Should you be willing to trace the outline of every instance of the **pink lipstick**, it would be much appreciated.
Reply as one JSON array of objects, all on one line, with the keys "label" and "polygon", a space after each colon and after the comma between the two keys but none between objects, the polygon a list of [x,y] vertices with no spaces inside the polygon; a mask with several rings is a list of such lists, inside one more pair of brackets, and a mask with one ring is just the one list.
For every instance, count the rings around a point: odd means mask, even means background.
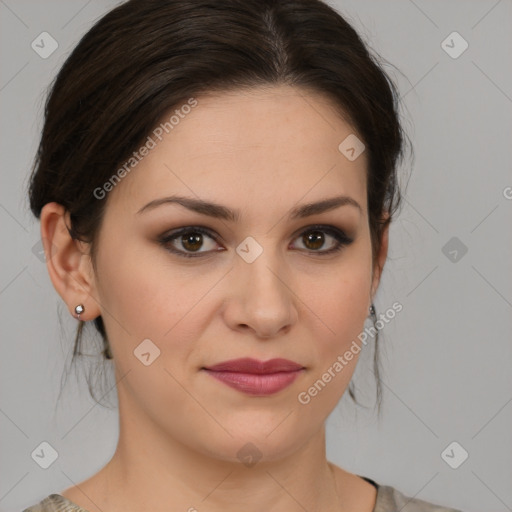
[{"label": "pink lipstick", "polygon": [[203,368],[208,374],[231,387],[245,393],[258,396],[264,396],[276,393],[290,385],[304,369],[302,365],[286,359],[272,359],[268,361],[260,361],[249,358],[243,358],[223,362],[215,365]]}]

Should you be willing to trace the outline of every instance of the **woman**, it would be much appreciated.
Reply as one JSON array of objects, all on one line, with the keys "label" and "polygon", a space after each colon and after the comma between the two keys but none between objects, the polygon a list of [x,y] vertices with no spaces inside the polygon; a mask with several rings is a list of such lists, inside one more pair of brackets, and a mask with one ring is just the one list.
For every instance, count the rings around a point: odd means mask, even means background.
[{"label": "woman", "polygon": [[30,187],[30,208],[40,220],[48,271],[55,288],[79,323],[75,348],[80,342],[84,322],[93,322],[104,341],[104,356],[114,363],[119,403],[120,435],[116,452],[107,465],[86,481],[46,498],[26,511],[100,512],[173,510],[364,511],[454,511],[403,495],[399,490],[344,470],[325,459],[325,421],[348,387],[360,353],[366,318],[378,322],[373,302],[387,255],[389,226],[401,200],[396,169],[406,142],[398,116],[396,89],[348,23],[327,5],[315,0],[130,1],[107,13],[83,38],[60,70],[47,102],[43,132]]}]

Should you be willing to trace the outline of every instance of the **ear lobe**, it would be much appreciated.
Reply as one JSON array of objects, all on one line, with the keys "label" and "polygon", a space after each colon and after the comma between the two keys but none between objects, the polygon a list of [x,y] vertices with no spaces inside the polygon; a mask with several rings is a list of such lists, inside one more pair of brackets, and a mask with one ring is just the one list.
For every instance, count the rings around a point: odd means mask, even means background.
[{"label": "ear lobe", "polygon": [[69,213],[62,205],[52,202],[45,205],[42,209],[40,218],[41,222],[41,237],[45,251],[47,270],[55,289],[66,303],[71,314],[74,315],[74,309],[76,305],[81,304],[85,305],[85,311],[81,316],[81,320],[91,320],[100,314],[97,300],[94,298],[96,294],[93,269],[90,257],[87,250],[88,245],[72,238],[68,230],[70,226]]}]

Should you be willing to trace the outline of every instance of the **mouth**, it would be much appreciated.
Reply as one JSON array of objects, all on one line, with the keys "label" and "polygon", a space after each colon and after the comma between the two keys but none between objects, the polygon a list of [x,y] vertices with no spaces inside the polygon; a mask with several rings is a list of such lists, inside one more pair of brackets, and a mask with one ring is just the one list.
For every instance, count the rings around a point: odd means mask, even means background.
[{"label": "mouth", "polygon": [[208,367],[204,367],[200,369],[214,378],[230,387],[247,394],[257,396],[265,396],[279,392],[289,386],[305,369],[302,365],[286,359],[274,359],[267,361],[260,361],[249,358],[244,358],[224,362]]}]

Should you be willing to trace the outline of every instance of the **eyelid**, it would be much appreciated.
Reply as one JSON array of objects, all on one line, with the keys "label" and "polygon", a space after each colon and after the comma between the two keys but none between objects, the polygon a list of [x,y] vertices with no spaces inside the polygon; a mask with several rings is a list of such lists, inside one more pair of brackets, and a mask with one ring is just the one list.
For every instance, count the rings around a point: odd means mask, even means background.
[{"label": "eyelid", "polygon": [[[204,251],[195,253],[188,253],[180,250],[170,249],[166,246],[172,241],[176,239],[181,235],[191,232],[205,234],[217,243],[219,236],[212,229],[198,225],[188,225],[169,231],[158,237],[158,242],[167,249],[171,253],[184,258],[193,258],[206,257],[226,249]],[[303,227],[293,234],[293,241],[302,234],[315,231],[321,231],[334,238],[337,243],[337,247],[330,249],[317,251],[304,249],[298,251],[321,257],[333,254],[340,251],[354,241],[354,237],[347,235],[344,229],[332,225],[322,224],[312,224]]]},{"label": "eyelid", "polygon": [[303,227],[296,231],[293,235],[293,237],[296,237],[303,233],[317,230],[325,232],[333,236],[338,235],[343,237],[348,242],[352,242],[353,238],[347,234],[347,230],[343,229],[343,228],[328,224],[320,224],[311,224]]},{"label": "eyelid", "polygon": [[[202,226],[194,225],[189,225],[169,231],[158,237],[158,242],[164,246],[181,235],[191,232],[196,233],[200,233],[207,236],[211,238],[217,243],[219,243],[218,238],[214,231],[208,228]],[[208,251],[204,252],[195,253],[202,255],[210,254],[217,251]],[[181,251],[169,251],[175,253],[177,253],[193,255],[193,253],[181,253]]]}]

